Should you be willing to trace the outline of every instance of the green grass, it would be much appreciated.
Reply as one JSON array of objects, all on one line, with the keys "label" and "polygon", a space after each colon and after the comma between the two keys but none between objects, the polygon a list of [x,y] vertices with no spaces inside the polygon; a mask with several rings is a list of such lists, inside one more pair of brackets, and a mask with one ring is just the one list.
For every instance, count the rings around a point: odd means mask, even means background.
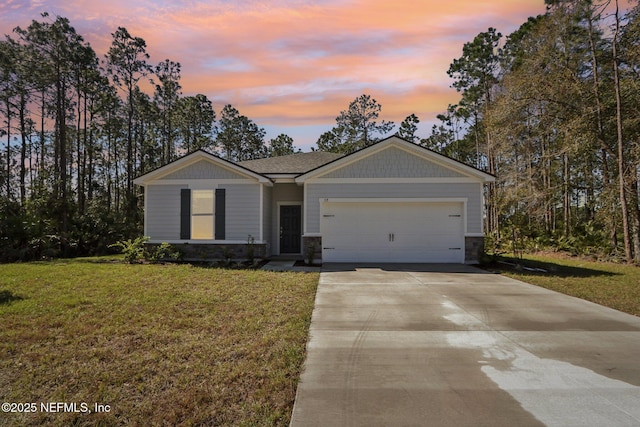
[{"label": "green grass", "polygon": [[[514,268],[498,263],[493,263],[489,269],[526,282],[587,300],[638,316],[640,316],[640,268],[632,265],[600,262],[554,254],[524,255],[523,266],[546,269],[546,273]],[[502,258],[503,261],[516,262],[512,259]]]},{"label": "green grass", "polygon": [[[0,413],[0,425],[79,425],[83,426],[138,425],[288,425],[305,349],[318,275],[200,268],[188,265],[128,265],[101,259],[77,260],[0,265],[0,402],[36,402],[39,410],[34,414]],[[92,409],[95,402],[110,405],[110,413],[42,413],[39,402],[84,402]]]}]

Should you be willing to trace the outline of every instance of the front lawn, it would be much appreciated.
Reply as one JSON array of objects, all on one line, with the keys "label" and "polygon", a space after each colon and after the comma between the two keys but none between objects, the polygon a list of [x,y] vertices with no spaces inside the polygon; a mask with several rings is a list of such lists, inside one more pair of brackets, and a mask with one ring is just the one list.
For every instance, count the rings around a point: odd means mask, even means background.
[{"label": "front lawn", "polygon": [[[557,254],[547,253],[548,254],[525,255],[521,263],[524,267],[542,269],[546,272],[517,268],[501,263],[493,263],[488,269],[499,272],[513,278],[590,301],[638,316],[640,316],[640,268],[632,265],[599,262]],[[516,263],[514,259],[502,258],[501,261]]]},{"label": "front lawn", "polygon": [[[128,265],[101,259],[76,260],[0,265],[0,402],[36,404],[35,414],[0,413],[0,425],[102,425],[288,425],[302,364],[318,278],[318,274],[213,269],[182,265]],[[103,413],[95,413],[95,404],[102,404]]]}]

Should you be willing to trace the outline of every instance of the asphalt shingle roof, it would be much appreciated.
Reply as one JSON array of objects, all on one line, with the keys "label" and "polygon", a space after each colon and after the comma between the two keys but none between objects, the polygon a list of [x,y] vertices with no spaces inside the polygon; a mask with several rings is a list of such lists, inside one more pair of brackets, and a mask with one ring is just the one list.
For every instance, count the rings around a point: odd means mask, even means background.
[{"label": "asphalt shingle roof", "polygon": [[314,151],[315,152],[301,153],[239,162],[236,164],[261,174],[302,174],[319,167],[325,164],[344,156],[343,154],[331,153],[328,152]]}]

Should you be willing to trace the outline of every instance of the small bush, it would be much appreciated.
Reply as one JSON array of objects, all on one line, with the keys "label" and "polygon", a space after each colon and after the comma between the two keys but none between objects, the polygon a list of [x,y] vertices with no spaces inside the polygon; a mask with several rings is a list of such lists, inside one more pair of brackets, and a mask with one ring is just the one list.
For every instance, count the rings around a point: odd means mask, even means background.
[{"label": "small bush", "polygon": [[181,260],[184,254],[176,247],[166,242],[164,242],[158,246],[153,247],[149,249],[146,244],[150,238],[143,236],[135,239],[131,239],[120,241],[108,247],[119,248],[126,261],[131,264],[147,261],[154,263],[164,260],[172,260],[177,261]]},{"label": "small bush", "polygon": [[151,262],[158,262],[164,260],[180,261],[183,257],[183,253],[179,249],[172,245],[164,241],[162,244],[158,246],[144,252],[144,258]]},{"label": "small bush", "polygon": [[131,264],[137,263],[145,259],[145,243],[150,239],[146,236],[142,236],[135,239],[131,239],[120,241],[116,243],[109,246],[115,248],[120,248],[122,253],[126,261]]},{"label": "small bush", "polygon": [[314,261],[318,248],[315,242],[310,242],[305,248],[305,258],[308,265],[312,265]]}]

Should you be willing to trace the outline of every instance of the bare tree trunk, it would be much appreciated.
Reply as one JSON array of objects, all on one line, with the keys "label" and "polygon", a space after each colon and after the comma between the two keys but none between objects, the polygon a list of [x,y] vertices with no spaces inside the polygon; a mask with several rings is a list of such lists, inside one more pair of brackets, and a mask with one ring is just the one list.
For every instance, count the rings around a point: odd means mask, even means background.
[{"label": "bare tree trunk", "polygon": [[555,231],[555,219],[554,202],[552,194],[551,181],[551,160],[548,151],[547,142],[544,136],[541,141],[542,174],[544,195],[545,213],[545,223],[547,234],[550,235]]},{"label": "bare tree trunk", "polygon": [[569,173],[569,165],[568,156],[565,154],[563,154],[563,218],[563,235],[567,238],[570,234],[570,227],[571,217],[570,206]]},{"label": "bare tree trunk", "polygon": [[41,121],[40,125],[41,127],[40,134],[41,154],[39,175],[40,179],[44,178],[45,160],[46,155],[45,136],[45,116],[46,118],[45,103],[46,89],[42,88],[41,112],[40,110],[41,117]]},{"label": "bare tree trunk", "polygon": [[6,102],[7,116],[7,129],[6,154],[6,196],[9,201],[11,197],[11,187],[10,183],[11,169],[11,115],[10,102],[7,98]]},{"label": "bare tree trunk", "polygon": [[112,203],[112,181],[113,183],[112,174],[112,166],[111,168],[112,160],[112,134],[110,126],[111,117],[109,113],[108,117],[108,121],[109,125],[107,129],[107,149],[106,172],[107,176],[106,177],[107,184],[106,185],[107,207],[107,213],[111,214]]},{"label": "bare tree trunk", "polygon": [[87,146],[86,148],[88,157],[87,188],[87,200],[90,204],[93,198],[93,194],[94,160],[95,152],[93,130],[93,126],[94,118],[93,107],[91,110],[89,121],[89,129]]},{"label": "bare tree trunk", "polygon": [[[613,180],[609,169],[607,160],[610,150],[606,143],[606,140],[603,117],[603,110],[601,96],[599,88],[600,86],[600,80],[599,65],[596,46],[594,38],[595,33],[593,23],[593,17],[589,16],[588,22],[590,51],[592,63],[593,83],[593,90],[596,107],[596,114],[597,136],[602,155],[602,167],[603,183],[606,188],[611,188],[613,184]],[[610,236],[613,246],[617,247],[617,230],[615,218],[611,215],[609,223],[610,227]],[[613,211],[616,208],[612,207]]]},{"label": "bare tree trunk", "polygon": [[638,172],[637,168],[634,168],[634,172],[632,177],[630,202],[632,234],[633,256],[633,261],[640,264],[640,216],[639,191]]},{"label": "bare tree trunk", "polygon": [[67,182],[68,178],[67,163],[67,140],[66,117],[66,85],[59,73],[60,78],[57,83],[57,106],[56,113],[58,125],[57,138],[59,174],[58,179],[58,196],[60,199],[60,230],[63,234],[66,233],[68,224],[68,201]]},{"label": "bare tree trunk", "polygon": [[126,182],[125,205],[125,215],[128,220],[133,220],[135,212],[135,198],[133,190],[134,160],[134,136],[133,132],[134,110],[134,103],[132,86],[130,86],[129,93],[129,97],[127,123],[127,135],[126,174],[125,178]]},{"label": "bare tree trunk", "polygon": [[84,203],[83,199],[84,188],[83,177],[81,169],[82,147],[82,138],[81,134],[82,120],[82,103],[81,84],[79,80],[77,82],[77,107],[76,112],[77,116],[76,127],[76,151],[77,173],[77,199],[79,211],[81,215],[84,213]]},{"label": "bare tree trunk", "polygon": [[26,165],[27,145],[25,109],[26,109],[26,96],[22,92],[20,102],[19,115],[21,134],[21,144],[20,167],[20,198],[21,206],[24,207],[26,202]]},{"label": "bare tree trunk", "polygon": [[88,95],[86,91],[83,104],[83,140],[82,144],[83,146],[82,161],[78,160],[81,173],[83,186],[83,190],[80,196],[81,200],[80,207],[80,211],[83,215],[86,210],[87,189],[89,185],[87,179],[87,167],[88,145],[88,121],[87,117],[88,107]]},{"label": "bare tree trunk", "polygon": [[622,217],[623,234],[625,255],[627,262],[632,262],[633,257],[631,243],[629,224],[629,215],[627,197],[625,186],[625,180],[626,170],[624,156],[624,140],[622,118],[622,105],[618,61],[618,38],[620,27],[619,7],[618,0],[615,0],[615,29],[612,42],[613,65],[616,106],[617,141],[619,194]]}]

